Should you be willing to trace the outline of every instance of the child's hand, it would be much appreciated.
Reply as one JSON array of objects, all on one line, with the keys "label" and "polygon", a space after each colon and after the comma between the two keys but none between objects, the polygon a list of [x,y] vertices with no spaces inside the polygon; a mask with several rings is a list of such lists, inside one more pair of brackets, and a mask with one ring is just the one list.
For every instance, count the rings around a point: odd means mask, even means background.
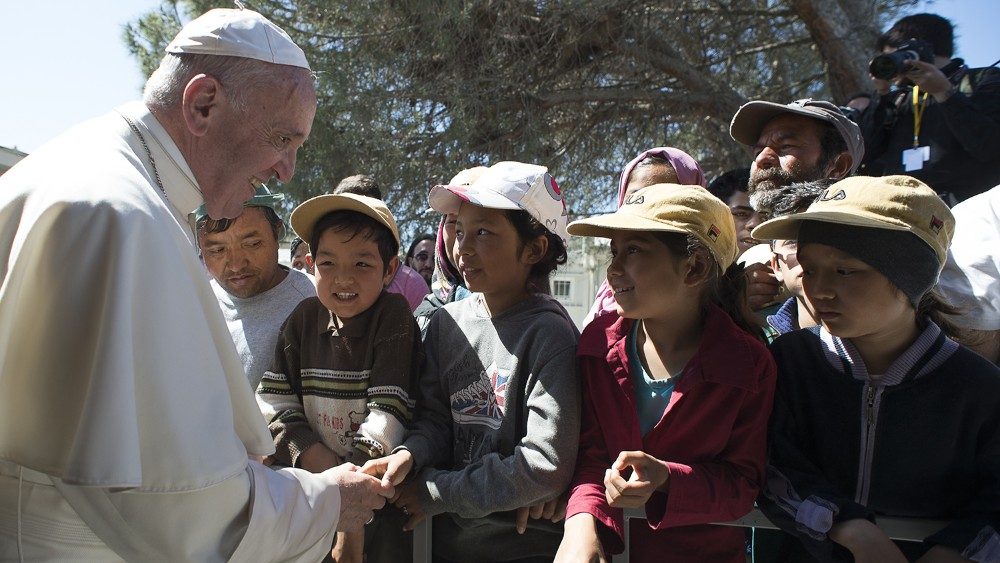
[{"label": "child's hand", "polygon": [[320,473],[334,467],[341,465],[343,461],[337,454],[320,442],[316,442],[311,446],[301,453],[297,460],[299,467],[313,473]]},{"label": "child's hand", "polygon": [[370,460],[361,467],[361,471],[367,474],[382,479],[383,485],[388,486],[398,486],[404,480],[411,470],[413,465],[413,461],[412,454],[407,450],[399,450],[401,451],[383,457]]},{"label": "child's hand", "polygon": [[554,523],[558,522],[565,518],[568,496],[568,490],[557,497],[546,502],[540,502],[530,506],[521,507],[517,511],[515,519],[516,529],[519,534],[523,534],[526,530],[528,519],[547,519]]},{"label": "child's hand", "polygon": [[414,529],[426,516],[423,504],[420,497],[418,488],[419,484],[412,481],[401,486],[396,489],[397,493],[391,500],[392,504],[400,508],[409,517],[403,528],[404,531],[409,531]]},{"label": "child's hand", "polygon": [[593,515],[586,513],[579,513],[567,520],[564,527],[564,535],[554,559],[555,563],[606,563],[606,559],[596,529],[597,524]]},{"label": "child's hand", "polygon": [[[610,506],[618,508],[636,508],[644,506],[654,492],[664,487],[669,479],[669,470],[665,463],[641,451],[621,452],[611,468],[606,470],[604,482],[606,489],[606,498]],[[621,473],[631,467],[631,474],[626,481]]]},{"label": "child's hand", "polygon": [[857,563],[905,563],[907,559],[887,535],[873,523],[865,519],[859,519],[848,520],[835,524],[830,530],[828,535],[831,540],[842,545],[852,553]]}]

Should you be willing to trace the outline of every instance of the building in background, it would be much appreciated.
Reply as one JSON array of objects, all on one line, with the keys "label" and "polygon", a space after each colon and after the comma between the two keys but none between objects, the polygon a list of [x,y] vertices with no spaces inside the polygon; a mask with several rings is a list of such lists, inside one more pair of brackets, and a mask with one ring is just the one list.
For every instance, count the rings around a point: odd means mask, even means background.
[{"label": "building in background", "polygon": [[22,159],[28,155],[16,149],[0,146],[0,175],[2,175]]},{"label": "building in background", "polygon": [[578,328],[582,329],[582,323],[594,302],[596,292],[604,279],[609,258],[607,240],[589,237],[571,237],[568,242],[567,263],[556,270],[550,279],[552,294],[566,309]]}]

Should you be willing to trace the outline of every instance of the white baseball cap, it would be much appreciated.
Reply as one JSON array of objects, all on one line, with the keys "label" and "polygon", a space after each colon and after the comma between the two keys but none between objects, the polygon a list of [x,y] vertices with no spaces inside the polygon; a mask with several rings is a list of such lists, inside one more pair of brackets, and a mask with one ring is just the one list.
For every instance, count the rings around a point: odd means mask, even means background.
[{"label": "white baseball cap", "polygon": [[565,243],[568,235],[566,229],[568,215],[560,188],[544,166],[511,161],[504,161],[491,166],[470,185],[438,185],[431,188],[428,196],[430,207],[441,214],[456,213],[463,202],[491,209],[523,210],[553,233],[560,237]]},{"label": "white baseball cap", "polygon": [[303,50],[296,45],[286,32],[257,12],[246,9],[213,9],[188,23],[166,47],[166,52],[174,54],[200,54],[230,56],[254,59],[270,63],[287,65],[310,69]]}]

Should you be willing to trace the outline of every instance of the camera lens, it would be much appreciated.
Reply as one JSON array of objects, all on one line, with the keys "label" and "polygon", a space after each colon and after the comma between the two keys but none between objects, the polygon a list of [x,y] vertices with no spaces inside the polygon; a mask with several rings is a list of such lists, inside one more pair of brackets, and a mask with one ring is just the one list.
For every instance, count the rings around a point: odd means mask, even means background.
[{"label": "camera lens", "polygon": [[871,60],[869,67],[870,74],[877,79],[886,80],[890,80],[899,73],[897,70],[898,66],[896,60],[888,55],[879,55]]}]

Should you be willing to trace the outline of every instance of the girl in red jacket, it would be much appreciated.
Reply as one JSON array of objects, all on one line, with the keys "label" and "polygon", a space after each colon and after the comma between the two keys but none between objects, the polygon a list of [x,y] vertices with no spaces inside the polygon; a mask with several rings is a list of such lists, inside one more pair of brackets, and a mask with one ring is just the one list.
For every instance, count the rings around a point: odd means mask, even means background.
[{"label": "girl in red jacket", "polygon": [[586,327],[577,350],[585,389],[580,451],[567,510],[565,532],[556,561],[602,561],[623,549],[623,508],[644,508],[648,525],[637,520],[630,528],[631,561],[711,561],[744,562],[744,531],[740,528],[708,525],[740,518],[751,510],[764,475],[766,428],[774,394],[775,366],[746,307],[742,271],[733,265],[737,252],[735,227],[728,207],[702,187],[659,184],[631,193],[615,213],[571,223],[570,234],[610,238],[611,258],[606,277],[617,301],[617,313],[602,316]]}]

